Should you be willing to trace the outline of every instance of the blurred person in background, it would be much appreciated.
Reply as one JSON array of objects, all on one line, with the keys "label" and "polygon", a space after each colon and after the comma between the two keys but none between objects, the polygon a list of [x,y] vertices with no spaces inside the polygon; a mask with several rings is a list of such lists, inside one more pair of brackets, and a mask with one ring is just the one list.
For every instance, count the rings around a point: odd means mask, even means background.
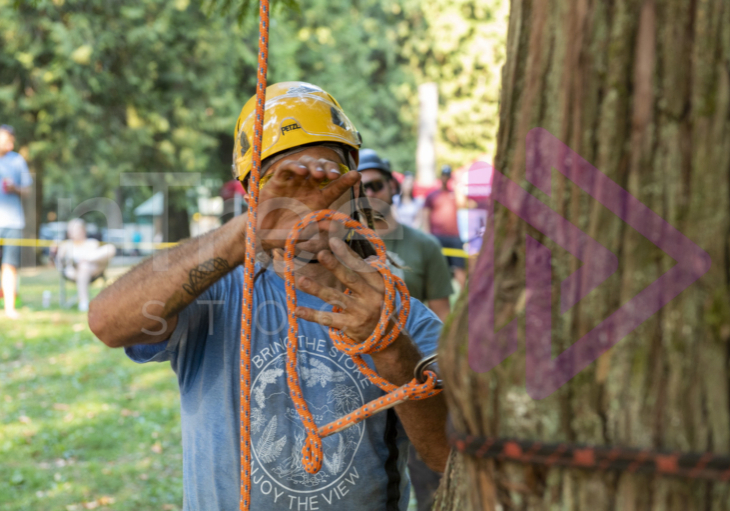
[{"label": "blurred person in background", "polygon": [[[460,237],[457,218],[457,206],[455,194],[448,186],[451,179],[451,169],[450,165],[443,165],[441,173],[441,185],[440,189],[430,193],[426,199],[423,210],[424,230],[433,234],[444,248],[463,249],[463,244]],[[464,287],[466,279],[465,262],[464,258],[448,256],[447,261],[460,287]]]},{"label": "blurred person in background", "polygon": [[245,200],[243,198],[245,195],[245,191],[240,181],[233,179],[223,184],[220,190],[219,195],[224,201],[223,213],[221,214],[220,219],[222,224],[229,221],[238,214],[246,212],[247,208]]},{"label": "blurred person in background", "polygon": [[394,198],[398,190],[398,184],[393,175],[388,161],[383,159],[372,149],[361,149],[358,170],[362,177],[363,188],[371,204],[385,219],[376,226],[378,234],[383,240],[390,255],[403,271],[403,277],[411,296],[427,304],[443,322],[450,312],[449,297],[452,293],[449,269],[438,241],[434,237],[401,223],[394,215]]},{"label": "blurred person in background", "polygon": [[102,275],[116,253],[116,249],[112,244],[101,245],[98,240],[87,237],[85,222],[81,219],[74,219],[69,222],[67,229],[69,239],[61,243],[57,252],[57,264],[64,277],[75,282],[77,286],[79,301],[78,305],[79,311],[86,312],[89,307],[89,284]]},{"label": "blurred person in background", "polygon": [[133,248],[131,251],[131,255],[137,257],[141,255],[140,249],[139,247],[143,239],[141,233],[137,230],[135,230],[132,235]]},{"label": "blurred person in background", "polygon": [[401,190],[399,194],[393,196],[393,205],[397,221],[401,224],[415,229],[419,229],[421,225],[421,211],[424,204],[424,200],[413,196],[414,183],[415,179],[413,173],[407,171],[404,175],[403,181],[400,185]]},{"label": "blurred person in background", "polygon": [[[32,179],[26,162],[21,155],[13,151],[15,142],[15,131],[10,125],[0,125],[0,239],[20,239],[25,225],[25,221],[21,198],[29,194],[32,183]],[[2,263],[0,275],[4,297],[4,305],[5,315],[11,319],[17,319],[19,315],[15,309],[15,298],[17,283],[17,274],[21,257],[20,246],[4,244],[3,248]]]}]

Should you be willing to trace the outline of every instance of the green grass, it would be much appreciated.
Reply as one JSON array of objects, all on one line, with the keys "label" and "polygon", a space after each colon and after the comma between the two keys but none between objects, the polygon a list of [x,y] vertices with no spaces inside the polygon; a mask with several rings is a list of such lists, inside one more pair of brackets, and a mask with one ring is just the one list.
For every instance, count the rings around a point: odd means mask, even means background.
[{"label": "green grass", "polygon": [[[9,322],[0,312],[0,510],[14,510],[177,510],[182,506],[182,457],[178,391],[175,377],[168,364],[139,365],[128,360],[122,351],[107,348],[89,332],[85,313],[58,309],[58,280],[55,270],[24,270],[21,279],[22,320]],[[49,309],[41,309],[42,291],[52,290],[55,304]],[[75,292],[74,286],[68,285],[69,295]]]}]

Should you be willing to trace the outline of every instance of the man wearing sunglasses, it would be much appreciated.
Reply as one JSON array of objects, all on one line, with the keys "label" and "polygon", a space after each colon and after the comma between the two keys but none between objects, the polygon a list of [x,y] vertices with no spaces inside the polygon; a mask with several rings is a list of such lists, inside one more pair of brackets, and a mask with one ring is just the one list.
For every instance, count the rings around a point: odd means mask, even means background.
[{"label": "man wearing sunglasses", "polygon": [[[409,440],[434,469],[443,470],[449,451],[445,436],[446,407],[441,395],[422,401],[409,401],[323,440],[323,468],[315,474],[306,473],[301,460],[306,431],[289,395],[285,372],[286,335],[288,325],[282,263],[286,235],[300,218],[312,210],[338,209],[372,226],[373,213],[363,196],[357,166],[360,135],[332,96],[318,87],[301,81],[272,84],[266,93],[259,209],[257,219],[258,249],[253,308],[251,403],[252,509],[389,510],[407,510],[409,481],[405,468]],[[240,475],[239,364],[246,217],[240,215],[208,234],[185,243],[167,252],[168,268],[156,271],[154,258],[142,264],[106,289],[91,304],[89,320],[92,331],[110,347],[123,347],[136,362],[169,361],[178,378],[181,393],[184,510],[230,510],[238,508]],[[384,279],[363,260],[374,252],[370,244],[345,230],[323,223],[307,231],[296,249],[297,318],[299,349],[297,367],[304,397],[318,425],[323,425],[384,394],[360,373],[349,356],[335,349],[326,327],[344,330],[351,339],[361,342],[374,332],[383,302]],[[414,298],[405,330],[390,347],[364,358],[380,375],[398,386],[411,380],[420,356],[434,352],[441,326],[437,317]],[[234,174],[248,191],[256,97],[245,104],[235,129]],[[344,307],[341,313],[332,312],[333,303]]]}]

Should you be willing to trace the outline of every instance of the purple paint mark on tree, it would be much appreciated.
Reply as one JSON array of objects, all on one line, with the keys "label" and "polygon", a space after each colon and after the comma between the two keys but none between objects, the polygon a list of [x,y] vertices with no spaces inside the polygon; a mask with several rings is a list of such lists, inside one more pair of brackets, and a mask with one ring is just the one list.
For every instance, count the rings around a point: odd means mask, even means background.
[{"label": "purple paint mark on tree", "polygon": [[[526,245],[526,386],[531,398],[541,399],[550,395],[635,329],[708,271],[711,264],[710,256],[667,222],[544,129],[536,128],[529,132],[526,141],[526,179],[547,195],[551,195],[551,168],[556,169],[675,260],[677,264],[613,313],[557,357],[552,358],[551,327],[551,250],[529,236]],[[497,201],[583,262],[582,266],[561,283],[560,313],[564,314],[614,273],[619,265],[616,256],[577,227],[495,169],[483,249],[473,269],[469,292],[469,364],[477,372],[489,371],[518,349],[517,320],[513,320],[495,333],[494,302],[494,236],[493,201]]]}]

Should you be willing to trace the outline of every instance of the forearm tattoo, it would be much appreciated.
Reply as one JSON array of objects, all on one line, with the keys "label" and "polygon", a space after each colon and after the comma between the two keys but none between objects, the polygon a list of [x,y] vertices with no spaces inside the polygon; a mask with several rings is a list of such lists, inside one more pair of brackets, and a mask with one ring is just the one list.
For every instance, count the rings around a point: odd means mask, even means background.
[{"label": "forearm tattoo", "polygon": [[189,271],[189,281],[182,286],[185,293],[179,290],[174,293],[166,302],[162,315],[163,317],[168,318],[179,313],[183,309],[190,303],[191,299],[199,295],[208,287],[227,273],[232,269],[227,261],[222,258],[215,258],[207,261]]},{"label": "forearm tattoo", "polygon": [[197,267],[190,270],[188,283],[183,284],[183,288],[190,296],[197,296],[213,283],[232,270],[229,264],[225,259],[219,257],[206,261]]}]

